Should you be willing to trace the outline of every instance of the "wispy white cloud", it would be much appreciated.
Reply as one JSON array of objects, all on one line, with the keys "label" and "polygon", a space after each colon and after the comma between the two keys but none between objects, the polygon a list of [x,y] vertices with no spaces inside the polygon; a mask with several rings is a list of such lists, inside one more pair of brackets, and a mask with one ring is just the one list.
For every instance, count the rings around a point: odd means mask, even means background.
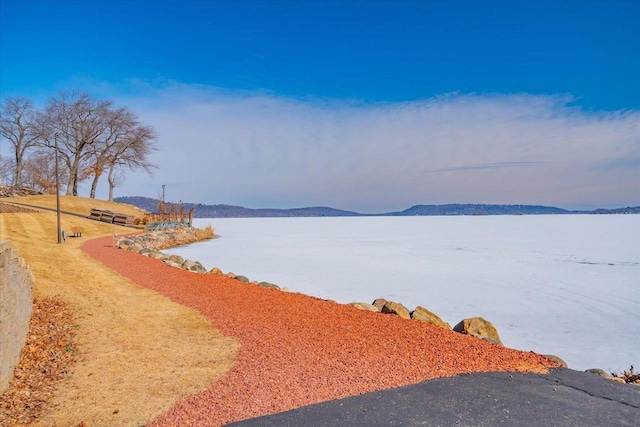
[{"label": "wispy white cloud", "polygon": [[202,86],[166,82],[160,86],[132,80],[125,87],[95,86],[98,92],[130,107],[159,132],[159,150],[153,158],[159,167],[153,177],[133,175],[117,190],[117,194],[157,196],[163,183],[171,200],[238,204],[254,207],[291,207],[321,205],[372,212],[400,209],[419,203],[535,203],[570,207],[611,206],[640,204],[640,111],[588,112],[572,105],[571,96],[518,94],[500,95],[451,94],[422,101],[390,104],[372,104],[334,100],[285,98],[267,93],[240,93]]},{"label": "wispy white cloud", "polygon": [[535,165],[547,162],[540,162],[525,161],[521,162],[503,162],[484,164],[472,164],[456,166],[440,169],[435,169],[428,172],[447,172],[467,170],[486,169],[490,169],[510,167],[517,167]]}]

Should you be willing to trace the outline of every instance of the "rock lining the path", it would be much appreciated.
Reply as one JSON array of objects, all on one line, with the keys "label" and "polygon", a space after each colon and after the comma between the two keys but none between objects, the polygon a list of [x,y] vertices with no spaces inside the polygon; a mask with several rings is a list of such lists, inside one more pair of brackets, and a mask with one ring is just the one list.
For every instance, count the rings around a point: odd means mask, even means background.
[{"label": "rock lining the path", "polygon": [[[288,290],[270,282],[251,281],[245,276],[236,274],[232,272],[225,273],[219,268],[215,267],[208,271],[200,262],[183,258],[175,254],[169,255],[158,250],[161,249],[204,240],[214,236],[206,234],[206,230],[191,227],[187,228],[157,231],[131,236],[122,237],[116,240],[116,247],[136,252],[144,256],[162,260],[166,265],[202,274],[216,274],[223,275],[253,286],[284,291]],[[443,328],[485,340],[499,346],[503,345],[497,330],[491,322],[481,317],[475,317],[463,319],[453,328],[438,315],[421,306],[417,307],[411,312],[402,304],[382,298],[378,298],[371,303],[359,302],[354,302],[347,304],[361,310],[382,313],[422,322],[430,323]],[[587,371],[617,382],[625,382],[624,380],[599,369],[591,369]],[[560,367],[567,368],[566,362],[556,355],[542,355]],[[636,382],[629,382],[629,384],[640,384],[640,379]]]}]

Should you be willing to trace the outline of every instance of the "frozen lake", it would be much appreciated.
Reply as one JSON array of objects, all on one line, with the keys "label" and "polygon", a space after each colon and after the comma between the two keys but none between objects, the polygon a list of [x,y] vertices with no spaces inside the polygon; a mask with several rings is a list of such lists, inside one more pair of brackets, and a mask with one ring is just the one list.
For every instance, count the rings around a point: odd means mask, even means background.
[{"label": "frozen lake", "polygon": [[618,372],[640,363],[640,215],[563,215],[559,216],[401,217],[203,219],[194,220],[194,226],[212,225],[221,238],[164,251],[202,262],[209,269],[215,267],[247,276],[252,280],[273,282],[290,290],[345,303],[359,301],[370,302],[379,297],[402,303],[411,311],[419,304],[438,314],[453,326],[465,317],[483,316],[494,324],[506,346],[561,356],[572,369],[582,370],[595,367]]}]

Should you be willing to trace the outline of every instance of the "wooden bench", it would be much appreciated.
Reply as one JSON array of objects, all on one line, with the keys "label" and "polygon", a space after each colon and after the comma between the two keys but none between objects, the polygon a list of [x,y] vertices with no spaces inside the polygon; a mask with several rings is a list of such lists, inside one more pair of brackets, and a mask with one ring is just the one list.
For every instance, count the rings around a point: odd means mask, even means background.
[{"label": "wooden bench", "polygon": [[82,237],[82,229],[81,229],[78,227],[72,227],[71,230],[73,237]]}]

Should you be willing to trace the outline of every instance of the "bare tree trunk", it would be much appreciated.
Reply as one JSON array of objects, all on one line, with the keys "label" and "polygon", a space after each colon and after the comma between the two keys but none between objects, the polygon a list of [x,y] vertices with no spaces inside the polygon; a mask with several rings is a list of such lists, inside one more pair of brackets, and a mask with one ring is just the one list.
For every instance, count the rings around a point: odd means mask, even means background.
[{"label": "bare tree trunk", "polygon": [[70,174],[67,185],[66,192],[65,194],[68,195],[72,195],[73,193],[73,186],[75,185],[75,181],[73,177],[73,174]]},{"label": "bare tree trunk", "polygon": [[75,185],[75,180],[73,174],[70,174],[67,185],[66,192],[65,194],[68,195],[73,195],[73,188],[76,184]]},{"label": "bare tree trunk", "polygon": [[80,160],[81,160],[79,155],[76,155],[69,169],[69,178],[67,190],[66,195],[78,196],[78,187],[80,164]]},{"label": "bare tree trunk", "polygon": [[16,167],[13,186],[18,187],[22,187],[23,183],[22,178],[23,172],[23,168],[22,155],[17,149],[16,151],[16,156],[15,154],[16,162]]},{"label": "bare tree trunk", "polygon": [[110,166],[108,175],[109,191],[108,200],[113,202],[113,195],[115,184],[116,184],[114,176],[114,168]]},{"label": "bare tree trunk", "polygon": [[94,179],[93,177],[91,188],[90,195],[89,197],[94,199],[99,178],[100,178],[101,174],[101,170],[96,170],[94,174]]},{"label": "bare tree trunk", "polygon": [[77,190],[78,168],[78,162],[74,162],[69,171],[69,176],[66,194],[67,195],[77,196]]}]

